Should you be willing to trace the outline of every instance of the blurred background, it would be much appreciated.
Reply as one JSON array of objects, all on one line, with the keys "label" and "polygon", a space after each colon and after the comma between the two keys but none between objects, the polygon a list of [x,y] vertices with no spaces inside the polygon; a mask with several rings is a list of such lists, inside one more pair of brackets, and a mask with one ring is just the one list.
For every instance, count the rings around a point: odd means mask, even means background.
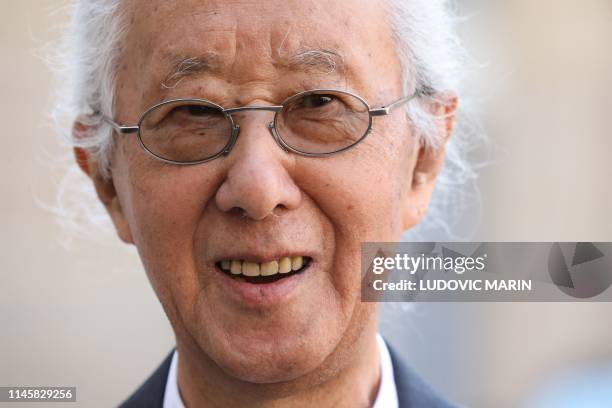
[{"label": "blurred background", "polygon": [[[71,407],[104,407],[117,405],[147,377],[174,345],[173,335],[133,248],[121,244],[113,235],[100,234],[96,239],[65,236],[54,207],[57,193],[68,183],[83,181],[79,174],[64,178],[68,150],[55,133],[47,118],[51,103],[51,73],[37,54],[58,33],[50,28],[66,21],[63,14],[53,12],[63,3],[46,0],[1,1],[0,6],[0,40],[2,56],[0,67],[0,112],[4,153],[0,165],[1,201],[0,274],[0,386],[69,385],[77,387],[78,402]],[[479,68],[467,81],[479,107],[483,128],[494,143],[490,166],[483,170],[479,182],[484,200],[477,241],[612,241],[612,182],[610,115],[612,88],[612,3],[608,0],[509,0],[503,1],[459,0],[460,14],[467,18],[458,26],[465,44]],[[612,305],[604,303],[497,303],[493,304],[416,304],[408,311],[385,304],[380,329],[426,379],[453,401],[472,407],[610,407],[612,384]],[[78,209],[78,198],[71,204]]]}]

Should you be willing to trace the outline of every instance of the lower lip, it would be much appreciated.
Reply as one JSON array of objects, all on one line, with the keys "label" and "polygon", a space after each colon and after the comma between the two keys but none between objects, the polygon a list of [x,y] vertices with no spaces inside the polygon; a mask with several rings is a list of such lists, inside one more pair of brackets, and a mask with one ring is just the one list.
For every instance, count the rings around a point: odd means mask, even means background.
[{"label": "lower lip", "polygon": [[223,272],[215,268],[221,283],[229,297],[241,304],[251,307],[261,307],[272,306],[286,302],[297,292],[298,287],[308,273],[312,273],[313,263],[311,263],[306,269],[300,272],[278,280],[274,282],[262,284],[256,284],[238,280],[229,276]]}]

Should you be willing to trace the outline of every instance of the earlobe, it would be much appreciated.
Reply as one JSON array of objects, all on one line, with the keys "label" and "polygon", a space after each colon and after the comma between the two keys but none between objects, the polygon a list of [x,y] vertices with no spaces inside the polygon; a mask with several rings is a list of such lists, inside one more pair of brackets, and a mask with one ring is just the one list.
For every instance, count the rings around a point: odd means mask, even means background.
[{"label": "earlobe", "polygon": [[129,224],[122,207],[119,197],[116,192],[112,178],[107,178],[109,179],[94,180],[94,182],[98,196],[105,206],[112,220],[119,237],[123,242],[130,244],[134,243]]},{"label": "earlobe", "polygon": [[[90,153],[85,149],[78,146],[73,149],[76,162],[81,170],[90,178],[94,185],[97,195],[109,214],[119,237],[122,241],[133,244],[133,239],[127,218],[126,218],[114,184],[112,176],[105,176],[100,172],[96,162],[92,159]],[[76,139],[84,137],[89,130],[87,126],[80,122],[76,122],[73,128],[73,135]]]},{"label": "earlobe", "polygon": [[426,215],[430,200],[435,184],[435,176],[421,171],[414,171],[413,178],[408,197],[404,202],[404,205],[402,217],[402,225],[404,230],[411,228],[420,223]]},{"label": "earlobe", "polygon": [[126,243],[133,243],[133,240],[129,224],[125,215],[118,195],[114,183],[113,178],[104,176],[96,169],[95,173],[91,177],[98,197],[105,207],[111,218],[120,239]]}]

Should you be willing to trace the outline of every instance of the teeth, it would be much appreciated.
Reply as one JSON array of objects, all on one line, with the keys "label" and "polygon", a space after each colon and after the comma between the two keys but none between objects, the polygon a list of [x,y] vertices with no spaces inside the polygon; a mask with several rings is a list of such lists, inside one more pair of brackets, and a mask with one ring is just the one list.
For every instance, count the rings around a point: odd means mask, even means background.
[{"label": "teeth", "polygon": [[292,257],[291,260],[292,270],[295,271],[300,269],[303,265],[303,258],[302,256],[298,256],[296,257]]},{"label": "teeth", "polygon": [[237,275],[242,273],[242,262],[240,261],[231,261],[231,265],[230,270],[231,273]]},{"label": "teeth", "polygon": [[279,269],[278,261],[270,261],[272,262],[268,262],[261,264],[260,270],[261,276],[269,276],[277,274]]},{"label": "teeth", "polygon": [[279,263],[279,271],[282,275],[283,274],[291,272],[291,258],[287,257],[281,258],[281,259]]},{"label": "teeth", "polygon": [[254,262],[244,261],[242,264],[242,271],[243,275],[248,276],[259,276],[260,274],[260,266],[259,264]]},{"label": "teeth", "polygon": [[224,260],[220,262],[220,266],[224,271],[229,272],[233,275],[243,275],[251,277],[260,276],[271,276],[279,273],[284,274],[301,269],[305,262],[304,256],[296,256],[294,257],[284,257],[280,259],[267,262],[261,264],[249,261],[233,260]]}]

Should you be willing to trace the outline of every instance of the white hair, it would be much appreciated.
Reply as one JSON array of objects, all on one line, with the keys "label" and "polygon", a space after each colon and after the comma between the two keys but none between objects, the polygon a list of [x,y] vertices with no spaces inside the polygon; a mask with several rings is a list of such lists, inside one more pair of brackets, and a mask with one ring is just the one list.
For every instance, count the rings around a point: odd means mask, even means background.
[{"label": "white hair", "polygon": [[[470,154],[477,148],[483,146],[486,138],[471,110],[472,104],[462,85],[470,64],[456,30],[459,19],[455,2],[451,0],[387,0],[389,18],[403,72],[404,90],[406,94],[415,89],[423,93],[436,95],[452,89],[461,97],[456,114],[456,128],[446,147],[445,163],[436,185],[426,217],[421,223],[404,234],[404,240],[437,241],[468,239],[475,231],[480,213],[480,194],[476,183],[478,165]],[[436,123],[441,118],[432,116],[425,108],[422,99],[417,99],[407,106],[407,114],[413,125],[420,133],[424,144],[431,148],[439,148],[440,141]]]},{"label": "white hair", "polygon": [[[458,125],[446,148],[445,166],[437,181],[437,186],[425,220],[405,235],[407,239],[435,240],[456,239],[458,229],[466,208],[479,202],[475,181],[476,173],[467,158],[470,149],[481,141],[482,133],[470,128],[471,121],[465,115],[467,105],[461,87],[465,65],[464,53],[455,31],[456,14],[451,0],[386,0],[387,11],[404,74],[404,87],[406,92],[417,90],[429,94],[453,90],[461,96],[457,117]],[[64,32],[63,40],[52,59],[52,66],[57,74],[58,92],[53,112],[54,121],[59,131],[71,145],[86,148],[92,155],[103,175],[108,175],[110,150],[112,145],[111,128],[91,114],[100,113],[114,118],[115,71],[125,25],[120,0],[75,0],[68,9],[72,20]],[[71,230],[68,236],[81,234],[91,230],[90,223],[106,223],[110,230],[109,218],[101,216],[104,210],[95,198],[91,183],[86,183],[74,165],[60,187],[56,209],[65,227]],[[409,119],[422,138],[422,142],[431,148],[438,148],[435,120],[424,107],[424,96],[409,103],[406,110]],[[93,127],[86,137],[74,137],[71,128],[77,118]]]}]

